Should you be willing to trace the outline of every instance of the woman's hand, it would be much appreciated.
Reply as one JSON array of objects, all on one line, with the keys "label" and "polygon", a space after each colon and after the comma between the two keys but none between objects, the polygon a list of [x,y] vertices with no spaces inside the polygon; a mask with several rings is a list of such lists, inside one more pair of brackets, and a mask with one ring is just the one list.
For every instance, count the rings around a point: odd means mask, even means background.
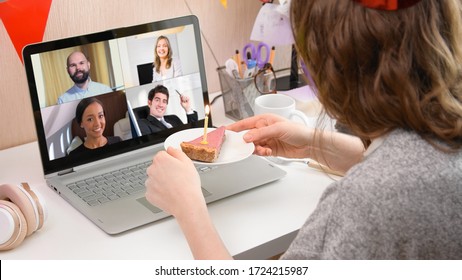
[{"label": "woman's hand", "polygon": [[271,114],[263,114],[241,120],[226,127],[227,129],[238,132],[245,130],[249,130],[243,137],[244,141],[255,143],[255,154],[263,156],[281,156],[293,158],[303,158],[310,157],[311,140],[315,130],[304,125],[291,122],[279,116]]},{"label": "woman's hand", "polygon": [[146,181],[146,199],[152,204],[160,208],[164,211],[171,214],[176,217],[180,217],[185,214],[192,213],[192,210],[198,208],[205,208],[205,201],[201,189],[200,178],[194,165],[190,159],[180,150],[170,147],[165,151],[160,151],[154,156],[152,165],[147,170],[148,179]]}]

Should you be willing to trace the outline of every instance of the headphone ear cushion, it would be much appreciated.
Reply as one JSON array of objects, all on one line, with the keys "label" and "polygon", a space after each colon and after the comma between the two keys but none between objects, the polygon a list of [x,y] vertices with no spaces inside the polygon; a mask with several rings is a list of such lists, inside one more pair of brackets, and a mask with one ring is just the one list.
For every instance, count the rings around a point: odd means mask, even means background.
[{"label": "headphone ear cushion", "polygon": [[37,209],[35,209],[34,205],[29,196],[27,195],[25,190],[20,187],[13,185],[5,184],[0,186],[0,200],[10,201],[18,207],[24,216],[27,223],[27,236],[28,236],[38,229],[39,224],[36,215]]},{"label": "headphone ear cushion", "polygon": [[33,206],[35,211],[37,226],[38,227],[34,230],[39,230],[43,225],[47,217],[47,211],[45,202],[38,192],[34,191],[30,188],[28,183],[21,183],[21,184],[23,188],[27,193],[33,204]]},{"label": "headphone ear cushion", "polygon": [[0,234],[0,251],[12,249],[21,244],[27,235],[28,228],[27,223],[25,217],[21,211],[18,206],[8,201],[0,200],[0,226],[2,230]]}]

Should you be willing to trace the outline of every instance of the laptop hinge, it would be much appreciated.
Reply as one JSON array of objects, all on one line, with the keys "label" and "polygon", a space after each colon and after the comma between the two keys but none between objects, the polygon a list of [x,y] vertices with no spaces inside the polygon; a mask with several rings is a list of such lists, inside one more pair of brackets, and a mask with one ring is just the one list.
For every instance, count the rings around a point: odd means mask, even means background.
[{"label": "laptop hinge", "polygon": [[61,176],[69,174],[74,172],[74,169],[72,168],[68,169],[67,169],[57,173],[58,176]]}]

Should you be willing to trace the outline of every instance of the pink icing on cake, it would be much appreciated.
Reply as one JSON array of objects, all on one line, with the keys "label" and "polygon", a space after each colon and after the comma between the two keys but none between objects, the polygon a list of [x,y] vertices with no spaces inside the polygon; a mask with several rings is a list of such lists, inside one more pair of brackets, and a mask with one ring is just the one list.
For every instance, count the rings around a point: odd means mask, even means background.
[{"label": "pink icing on cake", "polygon": [[217,159],[221,149],[222,144],[225,139],[225,128],[226,127],[222,126],[208,133],[207,134],[207,144],[202,144],[203,139],[203,135],[191,141],[187,142],[182,142],[180,145],[184,153],[190,157],[191,159],[206,162],[212,162]]},{"label": "pink icing on cake", "polygon": [[201,146],[205,146],[215,148],[220,148],[223,141],[223,138],[225,134],[225,128],[226,127],[222,126],[208,133],[207,134],[207,144],[203,144],[201,143],[203,139],[203,135],[187,143],[194,144],[200,144]]}]

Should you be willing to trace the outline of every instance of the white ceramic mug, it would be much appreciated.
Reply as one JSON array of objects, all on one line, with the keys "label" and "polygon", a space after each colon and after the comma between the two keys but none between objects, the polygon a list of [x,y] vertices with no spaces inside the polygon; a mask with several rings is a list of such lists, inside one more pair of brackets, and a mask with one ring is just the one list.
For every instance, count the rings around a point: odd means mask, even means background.
[{"label": "white ceramic mug", "polygon": [[306,125],[312,127],[314,126],[313,121],[307,117],[304,113],[296,109],[296,104],[295,100],[291,97],[286,95],[280,94],[268,94],[259,96],[255,100],[255,106],[254,111],[255,115],[270,113],[278,115],[284,117],[284,118],[293,120],[296,116],[300,120]]}]

